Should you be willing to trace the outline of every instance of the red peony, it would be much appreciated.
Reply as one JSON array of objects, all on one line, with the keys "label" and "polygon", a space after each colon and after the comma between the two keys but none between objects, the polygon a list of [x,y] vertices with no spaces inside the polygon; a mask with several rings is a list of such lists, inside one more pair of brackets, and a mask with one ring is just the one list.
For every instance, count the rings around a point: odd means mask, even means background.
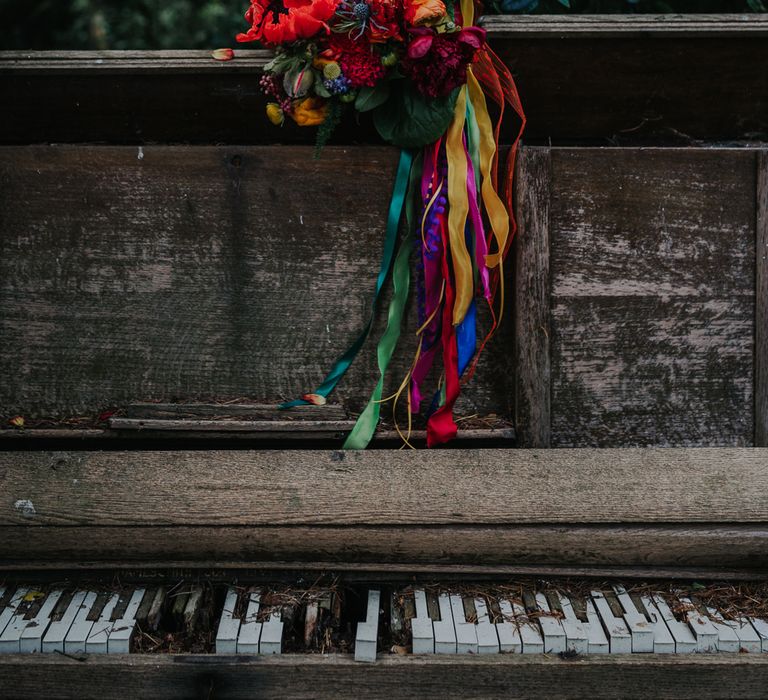
[{"label": "red peony", "polygon": [[329,32],[328,22],[334,15],[339,0],[251,0],[251,4],[244,18],[252,25],[247,33],[239,34],[236,38],[241,42],[260,40],[273,45],[290,43],[300,39],[309,39],[322,31]]},{"label": "red peony", "polygon": [[411,79],[418,90],[425,96],[433,98],[448,96],[455,88],[465,85],[467,78],[467,68],[485,41],[485,31],[476,27],[467,27],[456,33],[438,34],[432,29],[421,28],[410,30],[414,37],[408,47],[407,55],[402,62],[402,69],[405,75]]}]

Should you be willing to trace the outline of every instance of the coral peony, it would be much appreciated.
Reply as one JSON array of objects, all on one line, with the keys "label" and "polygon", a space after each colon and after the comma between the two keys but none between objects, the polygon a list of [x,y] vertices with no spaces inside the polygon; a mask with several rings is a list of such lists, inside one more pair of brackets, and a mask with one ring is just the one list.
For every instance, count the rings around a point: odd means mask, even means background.
[{"label": "coral peony", "polygon": [[290,43],[300,39],[309,39],[322,31],[330,32],[327,22],[333,17],[339,0],[251,0],[251,4],[245,16],[251,27],[248,32],[237,36],[237,40],[241,42],[260,40],[266,43],[275,45]]},{"label": "coral peony", "polygon": [[405,19],[408,24],[415,26],[427,25],[437,23],[446,16],[446,8],[443,0],[406,0],[404,4],[405,10]]}]

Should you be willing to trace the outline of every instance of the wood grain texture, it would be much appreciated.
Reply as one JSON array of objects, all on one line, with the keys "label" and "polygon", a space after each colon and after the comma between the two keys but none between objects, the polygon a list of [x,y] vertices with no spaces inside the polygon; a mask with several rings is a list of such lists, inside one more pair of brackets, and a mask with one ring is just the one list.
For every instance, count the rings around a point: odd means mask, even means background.
[{"label": "wood grain texture", "polygon": [[553,656],[525,655],[401,656],[380,654],[375,664],[355,663],[351,656],[323,655],[280,655],[261,657],[154,655],[91,655],[80,661],[58,655],[40,655],[3,655],[0,659],[0,684],[26,698],[123,699],[127,694],[134,698],[253,698],[255,688],[260,699],[333,697],[338,698],[416,698],[420,700],[453,698],[504,699],[515,697],[550,699],[556,697],[583,698],[660,698],[701,700],[705,698],[763,698],[768,678],[768,654],[600,655],[565,661]]},{"label": "wood grain texture", "polygon": [[[0,386],[0,414],[50,418],[95,414],[106,407],[147,400],[180,402],[233,396],[270,404],[298,396],[318,385],[336,358],[356,336],[368,315],[379,261],[397,154],[393,148],[328,148],[314,161],[311,147],[40,147],[4,147],[0,152],[0,243],[4,251],[0,263],[0,372],[6,378]],[[511,393],[510,352],[512,324],[507,322],[484,357],[474,381],[464,391],[458,414],[506,413]],[[364,403],[375,381],[375,347],[386,314],[381,313],[370,340],[333,398],[352,413]],[[402,342],[388,376],[397,387],[415,350],[416,319],[408,314]],[[340,171],[350,184],[332,188]]]},{"label": "wood grain texture", "polygon": [[628,525],[436,526],[316,526],[312,527],[224,526],[211,527],[173,526],[64,527],[7,526],[0,528],[0,563],[23,562],[47,566],[88,562],[107,567],[118,563],[122,568],[140,563],[166,566],[166,562],[232,561],[248,565],[286,562],[323,563],[331,570],[346,562],[377,567],[395,564],[410,571],[422,566],[465,566],[632,567],[660,567],[768,570],[768,528],[763,525]]},{"label": "wood grain texture", "polygon": [[312,451],[96,452],[0,452],[0,525],[389,525],[581,523],[764,523],[768,521],[768,449],[701,449],[539,450],[460,450],[424,453],[382,450],[368,452]]},{"label": "wood grain texture", "polygon": [[768,150],[762,150],[758,153],[757,166],[756,245],[756,274],[755,345],[755,445],[760,446],[768,446]]},{"label": "wood grain texture", "polygon": [[522,447],[548,447],[550,443],[550,350],[549,346],[550,324],[550,257],[549,240],[550,188],[552,180],[550,148],[527,148],[521,150],[517,163],[515,192],[518,229],[514,251],[515,352],[517,373],[514,414],[518,444]]},{"label": "wood grain texture", "polygon": [[551,226],[552,326],[552,446],[676,445],[752,445],[754,433],[754,389],[755,151],[722,149],[553,149]]}]

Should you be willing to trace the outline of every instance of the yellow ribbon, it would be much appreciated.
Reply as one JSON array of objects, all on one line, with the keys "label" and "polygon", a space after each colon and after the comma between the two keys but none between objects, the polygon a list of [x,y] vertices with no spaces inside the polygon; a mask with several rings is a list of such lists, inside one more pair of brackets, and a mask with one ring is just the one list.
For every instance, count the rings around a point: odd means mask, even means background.
[{"label": "yellow ribbon", "polygon": [[474,285],[472,261],[466,245],[465,228],[469,209],[467,189],[467,158],[463,140],[463,132],[466,116],[466,105],[467,91],[465,85],[460,90],[457,100],[454,115],[447,132],[446,145],[446,152],[448,168],[448,198],[449,202],[448,229],[455,284],[455,297],[452,317],[454,326],[461,323],[472,301],[474,293]]},{"label": "yellow ribbon", "polygon": [[501,263],[509,233],[509,215],[500,197],[494,188],[491,173],[492,166],[496,151],[492,123],[488,112],[484,93],[470,67],[468,71],[468,89],[471,102],[474,108],[480,136],[479,148],[480,154],[480,168],[482,177],[481,192],[487,216],[497,244],[497,252],[486,255],[486,265],[490,268],[495,267]]}]

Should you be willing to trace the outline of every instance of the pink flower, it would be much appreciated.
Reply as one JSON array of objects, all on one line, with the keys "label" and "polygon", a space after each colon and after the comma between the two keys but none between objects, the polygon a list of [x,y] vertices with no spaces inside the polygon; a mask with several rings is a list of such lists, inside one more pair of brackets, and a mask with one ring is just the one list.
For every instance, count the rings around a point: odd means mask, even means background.
[{"label": "pink flower", "polygon": [[467,83],[467,67],[474,59],[477,52],[485,43],[485,31],[477,27],[467,27],[455,33],[445,34],[437,34],[434,30],[425,28],[412,29],[411,33],[414,37],[408,46],[407,55],[402,62],[403,73],[412,80],[419,91],[426,96],[434,98],[447,96],[456,88]]}]

